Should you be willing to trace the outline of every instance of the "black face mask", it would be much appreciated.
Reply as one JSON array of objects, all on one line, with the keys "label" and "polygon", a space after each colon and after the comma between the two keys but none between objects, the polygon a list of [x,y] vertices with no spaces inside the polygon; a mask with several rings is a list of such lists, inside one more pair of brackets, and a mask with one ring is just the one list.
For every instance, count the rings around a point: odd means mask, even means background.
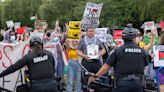
[{"label": "black face mask", "polygon": [[2,36],[0,36],[0,41],[3,41],[4,37]]}]

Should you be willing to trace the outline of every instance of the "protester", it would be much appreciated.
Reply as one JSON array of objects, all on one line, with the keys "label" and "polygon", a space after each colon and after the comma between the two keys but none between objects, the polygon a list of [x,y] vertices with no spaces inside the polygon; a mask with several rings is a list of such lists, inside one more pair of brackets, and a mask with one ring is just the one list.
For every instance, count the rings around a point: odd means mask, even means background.
[{"label": "protester", "polygon": [[69,39],[68,37],[67,42],[68,56],[69,60],[68,63],[69,61],[68,65],[67,80],[67,92],[72,92],[73,90],[73,84],[76,83],[76,91],[74,92],[81,92],[81,67],[79,62],[78,61],[78,57],[76,53],[76,51],[78,44],[79,40],[77,39]]},{"label": "protester", "polygon": [[16,36],[15,32],[11,30],[11,32],[10,30],[7,34],[6,32],[6,36],[4,37],[6,37],[4,41],[6,43],[10,44],[14,44],[18,43],[16,40]]},{"label": "protester", "polygon": [[[159,72],[159,76],[155,76],[159,78],[160,86],[160,92],[164,92],[164,69],[161,69]],[[160,36],[160,40],[158,45],[164,45],[164,32],[161,32]],[[156,70],[160,69],[159,68],[158,66],[157,68],[155,67]]]},{"label": "protester", "polygon": [[[94,73],[95,73],[101,68],[102,64],[100,61],[100,59],[105,53],[105,49],[102,43],[99,39],[95,37],[95,29],[90,27],[90,28],[87,29],[86,34],[83,38],[83,39],[80,40],[77,50],[77,55],[83,58],[82,60],[82,64],[89,72]],[[87,50],[87,47],[91,46],[93,47],[91,48],[95,48],[92,46],[98,47],[99,53],[97,54],[98,53],[93,53],[97,55],[97,57],[93,58],[89,57],[88,54],[87,54],[89,50]],[[87,77],[86,79],[82,79],[83,84],[86,85],[87,83],[87,79],[86,81]]]}]

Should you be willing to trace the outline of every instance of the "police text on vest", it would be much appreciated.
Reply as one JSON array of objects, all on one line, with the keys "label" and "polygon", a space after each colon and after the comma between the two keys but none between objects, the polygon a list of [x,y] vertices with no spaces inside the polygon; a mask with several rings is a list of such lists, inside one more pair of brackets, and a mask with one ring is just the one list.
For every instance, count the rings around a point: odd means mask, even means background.
[{"label": "police text on vest", "polygon": [[125,48],[125,53],[141,53],[141,49],[135,48]]},{"label": "police text on vest", "polygon": [[44,57],[38,57],[33,59],[34,63],[42,62],[43,61],[48,60],[48,56],[46,55],[42,56]]}]

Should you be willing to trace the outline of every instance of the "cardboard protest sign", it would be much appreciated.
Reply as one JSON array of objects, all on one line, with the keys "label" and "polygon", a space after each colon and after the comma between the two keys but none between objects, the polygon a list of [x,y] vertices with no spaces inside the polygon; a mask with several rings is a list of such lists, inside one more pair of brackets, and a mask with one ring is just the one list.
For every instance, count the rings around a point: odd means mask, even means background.
[{"label": "cardboard protest sign", "polygon": [[149,21],[151,22],[146,22],[144,23],[145,27],[144,30],[147,31],[145,30],[150,30],[155,27],[154,22],[155,21]]},{"label": "cardboard protest sign", "polygon": [[164,32],[164,21],[161,21],[160,24],[161,30],[162,28]]},{"label": "cardboard protest sign", "polygon": [[45,26],[47,26],[47,24],[45,20],[36,20],[35,23],[35,29],[39,31],[39,32],[43,32]]},{"label": "cardboard protest sign", "polygon": [[157,45],[153,47],[153,52],[155,56],[154,59],[154,65],[155,67],[159,67],[164,66],[164,45]]},{"label": "cardboard protest sign", "polygon": [[86,30],[87,30],[88,27],[97,28],[98,28],[99,22],[100,13],[103,5],[103,3],[99,4],[91,3],[87,2],[83,16],[83,18],[81,22],[81,29]]},{"label": "cardboard protest sign", "polygon": [[69,24],[68,37],[69,38],[76,39],[80,39],[80,29],[81,25],[80,21],[70,21]]},{"label": "cardboard protest sign", "polygon": [[100,40],[100,41],[105,42],[107,42],[107,32],[108,28],[96,28],[96,34],[95,34],[97,38],[101,39]]},{"label": "cardboard protest sign", "polygon": [[116,46],[121,46],[125,43],[124,42],[122,38],[122,34],[123,30],[114,30],[113,36],[114,40],[114,41],[116,44]]},{"label": "cardboard protest sign", "polygon": [[79,21],[69,21],[69,28],[72,29],[80,29],[81,27],[81,22]]},{"label": "cardboard protest sign", "polygon": [[6,21],[6,24],[8,28],[14,27],[14,23],[13,20],[9,20],[11,21]]}]

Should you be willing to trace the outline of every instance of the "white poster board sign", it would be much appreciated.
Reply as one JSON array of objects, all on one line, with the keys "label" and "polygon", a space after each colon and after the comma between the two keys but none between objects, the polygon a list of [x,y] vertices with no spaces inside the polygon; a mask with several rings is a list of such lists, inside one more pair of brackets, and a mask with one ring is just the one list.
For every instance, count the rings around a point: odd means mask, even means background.
[{"label": "white poster board sign", "polygon": [[30,34],[30,38],[34,37],[35,36],[40,37],[42,40],[44,36],[44,33],[35,31],[36,32],[31,32]]},{"label": "white poster board sign", "polygon": [[11,21],[6,21],[7,28],[8,27],[11,28],[9,27],[14,27],[14,23],[13,20],[9,20]]},{"label": "white poster board sign", "polygon": [[99,46],[97,45],[91,44],[93,45],[87,45],[87,54],[90,58],[91,59],[98,59],[99,51]]},{"label": "white poster board sign", "polygon": [[99,24],[99,20],[100,14],[103,4],[104,3],[98,4],[87,2],[83,16],[83,18],[81,22],[81,27],[84,31],[85,30],[89,27],[97,28]]},{"label": "white poster board sign", "polygon": [[107,32],[108,28],[96,28],[96,34],[95,34],[98,39],[100,39],[100,41],[105,42],[107,42]]},{"label": "white poster board sign", "polygon": [[149,21],[151,22],[146,22],[144,23],[145,27],[144,30],[147,31],[145,30],[150,30],[155,27],[154,22],[155,21]]},{"label": "white poster board sign", "polygon": [[155,67],[159,67],[164,66],[164,45],[157,45],[153,47],[154,59],[154,65]]}]

